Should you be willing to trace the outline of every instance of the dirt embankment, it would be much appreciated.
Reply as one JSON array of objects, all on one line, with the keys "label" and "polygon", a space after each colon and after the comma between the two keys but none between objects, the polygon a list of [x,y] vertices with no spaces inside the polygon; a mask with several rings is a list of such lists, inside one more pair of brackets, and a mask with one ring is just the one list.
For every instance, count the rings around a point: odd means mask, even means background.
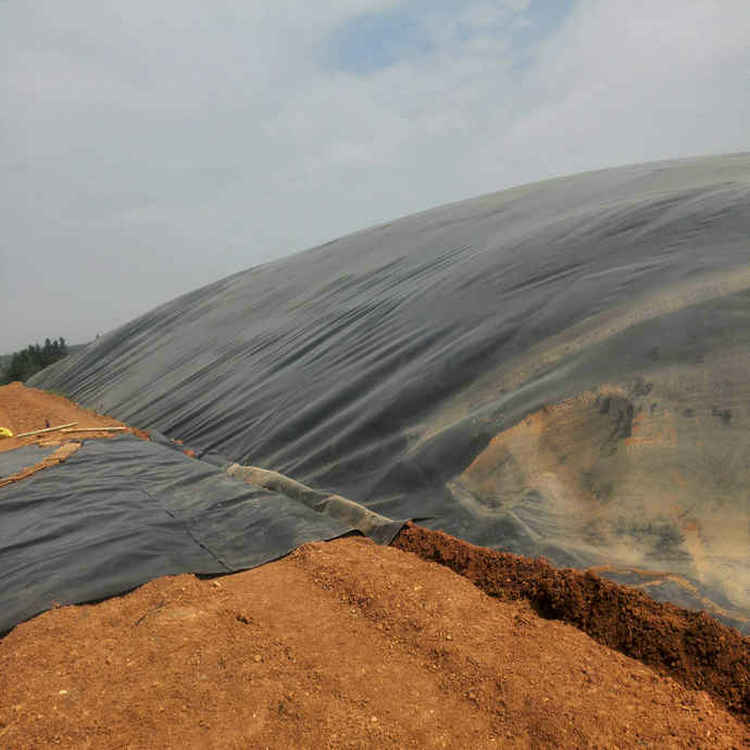
[{"label": "dirt embankment", "polygon": [[703,692],[691,691],[637,662],[597,643],[572,626],[539,618],[525,601],[505,602],[488,597],[463,577],[399,550],[354,537],[303,546],[285,559],[247,572],[208,581],[186,575],[156,580],[128,594],[95,605],[59,608],[18,626],[0,642],[0,747],[17,749],[46,747],[233,748],[525,748],[750,747],[747,729]]},{"label": "dirt embankment", "polygon": [[465,577],[487,594],[505,601],[527,600],[540,617],[568,622],[603,644],[636,659],[692,689],[704,690],[746,721],[750,720],[750,641],[735,630],[725,626],[704,613],[685,610],[670,604],[657,602],[635,589],[618,585],[592,574],[569,569],[556,569],[543,560],[534,560],[472,545],[443,533],[408,524],[393,543],[397,548],[415,553],[423,559],[439,563]]},{"label": "dirt embankment", "polygon": [[12,450],[28,444],[59,445],[65,441],[98,438],[108,438],[116,434],[105,430],[97,431],[90,429],[98,427],[116,427],[121,428],[144,439],[148,439],[148,434],[112,418],[81,407],[62,396],[26,386],[19,382],[15,382],[0,388],[0,426],[9,428],[15,435],[23,433],[76,422],[75,427],[69,432],[50,432],[24,438],[0,438],[0,451]]}]

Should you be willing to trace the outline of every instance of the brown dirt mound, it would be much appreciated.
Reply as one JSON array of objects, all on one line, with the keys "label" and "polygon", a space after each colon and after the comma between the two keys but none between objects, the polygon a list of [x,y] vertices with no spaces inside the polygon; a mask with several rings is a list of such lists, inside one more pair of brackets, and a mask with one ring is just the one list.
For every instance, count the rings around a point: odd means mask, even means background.
[{"label": "brown dirt mound", "polygon": [[735,630],[721,624],[703,612],[692,612],[669,604],[656,602],[640,591],[605,580],[590,572],[554,568],[544,560],[535,560],[472,545],[447,534],[408,524],[393,543],[397,548],[415,553],[423,559],[439,563],[467,578],[484,592],[502,600],[526,600],[541,617],[570,623],[601,643],[644,663],[691,689],[704,690],[746,721],[750,720],[750,641]]},{"label": "brown dirt mound", "polygon": [[[28,387],[19,382],[0,387],[0,426],[9,428],[15,434],[23,433],[78,421],[76,428],[89,428],[110,426],[125,427],[127,431],[143,439],[148,439],[148,434],[112,418],[81,407],[61,396],[37,389]],[[66,441],[75,440],[113,437],[113,432],[83,431],[63,433],[53,432],[25,438],[8,438],[0,439],[0,451],[9,451],[28,444],[58,445]]]},{"label": "brown dirt mound", "polygon": [[350,538],[304,546],[283,560],[243,573],[209,581],[186,575],[156,580],[127,595],[90,606],[57,608],[15,628],[0,644],[0,747],[17,749],[46,747],[233,748],[532,748],[731,747],[750,746],[748,730],[703,692],[691,691],[591,639],[570,625],[538,618],[526,602],[497,602],[451,571],[391,547],[379,547],[364,538]]}]

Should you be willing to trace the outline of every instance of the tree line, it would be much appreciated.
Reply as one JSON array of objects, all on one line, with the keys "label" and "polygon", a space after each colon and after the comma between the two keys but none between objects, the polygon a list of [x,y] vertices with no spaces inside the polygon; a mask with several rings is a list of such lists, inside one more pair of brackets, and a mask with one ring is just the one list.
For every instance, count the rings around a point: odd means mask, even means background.
[{"label": "tree line", "polygon": [[43,346],[36,344],[30,345],[25,349],[14,353],[11,357],[8,365],[3,372],[0,372],[0,384],[5,384],[15,381],[24,381],[51,364],[68,354],[68,348],[64,338],[60,337],[59,339],[51,340],[47,338]]}]

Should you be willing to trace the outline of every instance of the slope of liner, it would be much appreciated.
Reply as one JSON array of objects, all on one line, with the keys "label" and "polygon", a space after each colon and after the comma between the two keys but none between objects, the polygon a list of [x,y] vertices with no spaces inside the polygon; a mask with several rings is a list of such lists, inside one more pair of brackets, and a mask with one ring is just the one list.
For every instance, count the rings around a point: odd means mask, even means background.
[{"label": "slope of liner", "polygon": [[[423,523],[482,545],[531,556],[545,556],[557,565],[668,572],[686,585],[660,585],[658,593],[683,605],[703,606],[746,629],[750,616],[750,516],[746,491],[750,478],[750,245],[750,154],[615,168],[531,185],[414,215],[227,278],[159,307],[40,373],[32,383],[65,392],[84,405],[184,441],[197,450],[292,477],[317,491],[351,498],[386,517],[425,519]],[[537,419],[543,408],[576,400],[567,420]],[[504,435],[530,416],[530,429]]]},{"label": "slope of liner", "polygon": [[28,445],[13,450],[5,451],[0,451],[0,481],[13,475],[17,474],[30,467],[40,463],[47,458],[54,452],[54,448],[50,446]]},{"label": "slope of liner", "polygon": [[[81,443],[72,441],[63,443],[53,451],[43,457],[38,461],[34,463],[28,464],[26,459],[23,460],[22,465],[18,471],[9,474],[5,476],[0,476],[0,487],[27,479],[36,473],[52,466],[56,466],[65,461],[80,449]],[[0,459],[0,466],[5,462]]]},{"label": "slope of liner", "polygon": [[64,464],[48,457],[45,469],[0,488],[0,634],[28,618],[55,605],[85,602],[121,594],[156,577],[186,572],[217,574],[250,568],[281,557],[306,541],[336,538],[352,531],[351,525],[285,495],[232,479],[215,466],[188,458],[181,451],[129,436],[89,441],[71,455],[72,443],[62,446]]}]

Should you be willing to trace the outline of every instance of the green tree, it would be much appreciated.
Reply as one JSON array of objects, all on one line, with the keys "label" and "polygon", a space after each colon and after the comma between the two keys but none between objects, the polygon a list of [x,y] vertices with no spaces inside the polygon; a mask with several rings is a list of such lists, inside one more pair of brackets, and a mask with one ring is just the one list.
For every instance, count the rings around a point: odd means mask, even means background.
[{"label": "green tree", "polygon": [[14,353],[4,373],[0,373],[0,384],[4,384],[18,380],[25,381],[33,375],[58,360],[67,355],[67,346],[63,337],[53,341],[47,338],[43,348],[38,344],[31,344],[25,349]]}]

